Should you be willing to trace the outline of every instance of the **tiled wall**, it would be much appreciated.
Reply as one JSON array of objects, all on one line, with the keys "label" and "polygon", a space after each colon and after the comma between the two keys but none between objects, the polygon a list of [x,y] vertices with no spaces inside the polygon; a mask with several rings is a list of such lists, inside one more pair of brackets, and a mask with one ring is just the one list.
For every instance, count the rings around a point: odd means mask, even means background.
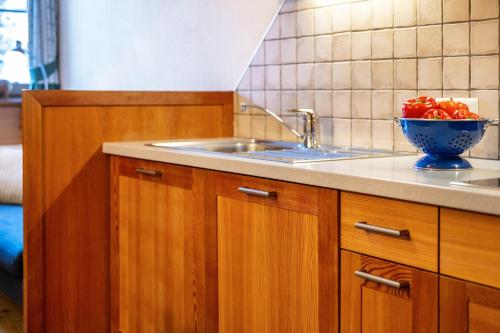
[{"label": "tiled wall", "polygon": [[[301,120],[285,111],[291,108],[314,108],[321,117],[321,143],[402,150],[413,150],[392,120],[393,116],[399,116],[402,100],[419,95],[454,97],[478,97],[481,115],[499,119],[499,0],[366,0],[362,1],[316,0],[287,0],[257,52],[237,89],[242,99],[263,106],[282,115],[287,122],[296,126]],[[294,140],[294,136],[257,110],[245,114],[236,110],[235,125],[236,135],[247,137]],[[471,156],[499,159],[499,129],[494,127],[489,129],[481,143],[472,150]]]}]

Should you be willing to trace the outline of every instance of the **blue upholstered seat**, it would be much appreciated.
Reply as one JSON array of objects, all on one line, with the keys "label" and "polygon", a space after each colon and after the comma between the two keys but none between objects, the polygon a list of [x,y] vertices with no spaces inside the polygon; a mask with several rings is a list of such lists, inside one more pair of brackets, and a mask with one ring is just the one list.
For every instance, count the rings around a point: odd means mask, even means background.
[{"label": "blue upholstered seat", "polygon": [[22,277],[22,264],[23,242],[23,207],[19,205],[0,205],[0,267],[11,274],[17,277]]}]

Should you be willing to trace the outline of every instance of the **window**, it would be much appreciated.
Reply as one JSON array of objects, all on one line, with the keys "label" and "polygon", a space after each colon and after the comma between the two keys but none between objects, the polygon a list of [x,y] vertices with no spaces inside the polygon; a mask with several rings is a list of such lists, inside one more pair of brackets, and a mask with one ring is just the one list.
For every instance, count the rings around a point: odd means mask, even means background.
[{"label": "window", "polygon": [[15,83],[29,83],[29,71],[27,54],[28,36],[28,27],[27,0],[0,0],[0,79],[6,80]]}]

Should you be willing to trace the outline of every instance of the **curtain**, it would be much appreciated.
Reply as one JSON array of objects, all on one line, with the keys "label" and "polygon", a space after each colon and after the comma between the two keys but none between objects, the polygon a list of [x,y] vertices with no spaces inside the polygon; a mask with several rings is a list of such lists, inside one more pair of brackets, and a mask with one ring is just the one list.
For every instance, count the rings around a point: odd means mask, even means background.
[{"label": "curtain", "polygon": [[58,9],[58,0],[28,0],[28,7],[29,35],[29,50],[30,72],[32,82],[31,89],[56,89],[60,88],[59,75],[58,36],[59,16]]}]

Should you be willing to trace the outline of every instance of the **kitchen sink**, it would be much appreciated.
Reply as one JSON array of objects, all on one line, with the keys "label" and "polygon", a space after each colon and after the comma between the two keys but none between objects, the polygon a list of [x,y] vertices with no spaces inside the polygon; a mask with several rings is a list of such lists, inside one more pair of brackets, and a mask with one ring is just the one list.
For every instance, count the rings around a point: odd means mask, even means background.
[{"label": "kitchen sink", "polygon": [[303,145],[291,142],[236,138],[225,139],[188,141],[177,141],[153,143],[147,145],[162,148],[189,151],[231,155],[242,157],[289,163],[305,163],[359,158],[382,157],[388,156],[407,155],[404,153],[382,150],[366,149],[346,148],[324,145],[317,149],[309,148],[304,148]]}]

